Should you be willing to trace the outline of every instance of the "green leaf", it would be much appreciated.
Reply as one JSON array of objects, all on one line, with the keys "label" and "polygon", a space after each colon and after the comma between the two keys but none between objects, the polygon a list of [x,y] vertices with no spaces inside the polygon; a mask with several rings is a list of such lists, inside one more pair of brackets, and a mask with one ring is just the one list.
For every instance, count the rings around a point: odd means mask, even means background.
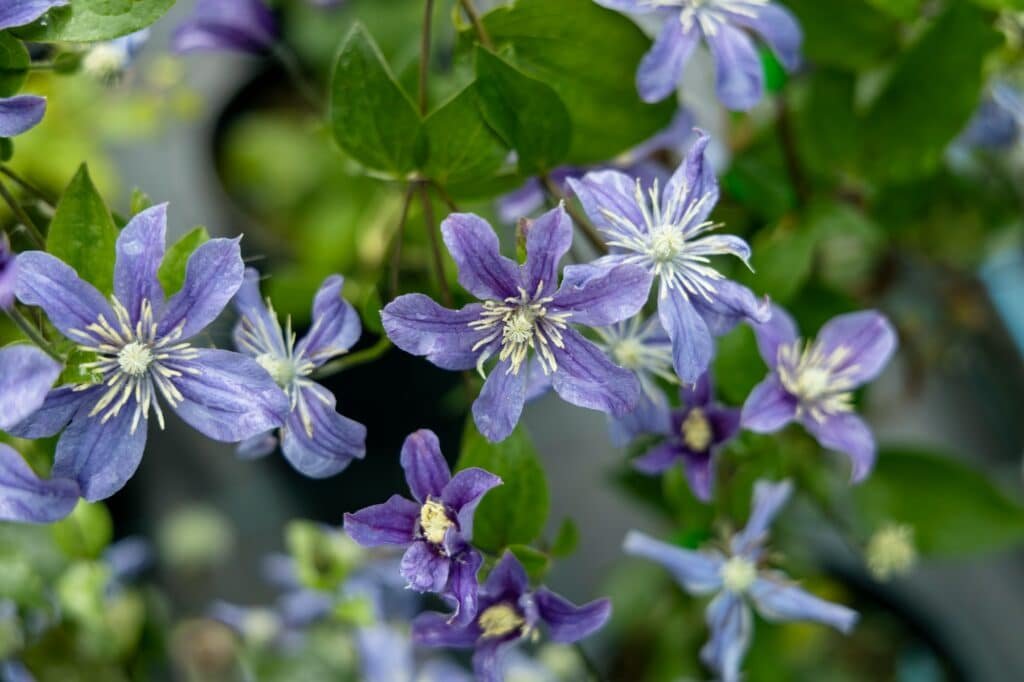
[{"label": "green leaf", "polygon": [[860,120],[856,116],[855,101],[856,78],[854,74],[834,69],[821,68],[815,71],[811,76],[806,98],[796,117],[797,141],[800,154],[806,165],[820,175],[830,177],[856,166],[859,149]]},{"label": "green leaf", "polygon": [[541,582],[550,569],[551,562],[549,556],[543,552],[527,545],[511,545],[508,549],[512,552],[521,563],[529,578],[533,582]]},{"label": "green leaf", "polygon": [[9,97],[18,93],[26,80],[30,61],[29,54],[21,41],[15,39],[8,32],[1,32],[0,37],[0,97]]},{"label": "green leaf", "polygon": [[[920,10],[921,0],[866,0],[874,7],[899,19],[906,20],[910,20],[915,18]],[[1002,0],[988,0],[990,2],[999,2]],[[981,2],[987,1],[986,0],[975,0]]]},{"label": "green leaf", "polygon": [[937,556],[957,556],[1017,546],[1024,542],[1024,507],[1019,500],[1011,499],[986,476],[965,462],[951,457],[912,449],[890,449],[881,451],[874,471],[866,482],[854,488],[853,496],[861,516],[875,529],[888,522],[904,523],[913,527],[915,543],[922,554]]},{"label": "green leaf", "polygon": [[83,368],[83,365],[95,362],[98,356],[95,352],[84,350],[78,347],[73,347],[67,356],[64,368],[58,380],[57,385],[73,384],[78,385],[99,383],[103,381],[103,374],[92,369]]},{"label": "green leaf", "polygon": [[209,240],[209,235],[205,227],[198,226],[185,235],[167,250],[158,271],[158,279],[166,297],[170,297],[182,288],[185,278],[187,263],[192,254],[203,244]]},{"label": "green leaf", "polygon": [[[1004,10],[1015,10],[1017,11],[1024,10],[1024,0],[973,0],[974,3],[985,8],[999,11]],[[898,1],[896,0],[888,0],[891,1]]]},{"label": "green leaf", "polygon": [[479,46],[475,54],[476,82],[475,89],[484,119],[517,152],[521,171],[526,174],[549,172],[565,158],[569,150],[572,131],[569,115],[563,103],[553,89],[544,83],[527,76],[499,57]]},{"label": "green leaf", "polygon": [[977,107],[983,82],[982,66],[988,53],[999,43],[998,35],[982,12],[963,2],[953,4],[899,60],[888,82],[867,113],[861,145],[863,168],[869,176],[881,181],[905,181],[929,173],[938,166],[948,145],[964,127]]},{"label": "green leaf", "polygon": [[485,180],[493,176],[508,155],[508,149],[485,122],[478,107],[474,84],[470,85],[429,115],[424,122],[423,128],[427,143],[427,162],[423,169],[425,175],[445,187],[464,182]]},{"label": "green leaf", "polygon": [[174,0],[75,0],[66,6],[51,9],[44,18],[28,27],[17,30],[17,34],[25,39],[40,42],[91,42],[108,40],[135,32],[152,25],[174,5]]},{"label": "green leaf", "polygon": [[397,83],[374,40],[360,23],[356,23],[343,42],[336,60],[332,78],[330,119],[335,140],[343,150],[368,168],[402,178],[416,167],[417,148],[420,143],[421,121],[412,102]]},{"label": "green leaf", "polygon": [[550,554],[552,557],[561,558],[571,555],[576,549],[579,543],[579,530],[574,521],[570,518],[566,518],[561,525],[550,548]]},{"label": "green leaf", "polygon": [[636,69],[652,42],[632,20],[620,13],[600,7],[591,0],[518,0],[509,6],[500,7],[484,16],[484,22],[491,37],[499,48],[511,47],[509,60],[525,74],[551,87],[568,110],[572,125],[572,145],[566,161],[573,164],[605,163],[668,126],[677,107],[673,97],[653,106],[640,101],[635,84]]},{"label": "green leaf", "polygon": [[898,48],[899,26],[893,17],[874,8],[863,0],[787,0],[786,5],[797,17],[803,29],[805,38],[803,50],[806,60],[818,66],[831,66],[852,69],[859,69],[872,65]]},{"label": "green leaf", "polygon": [[787,302],[809,278],[814,261],[814,251],[818,237],[811,223],[806,220],[797,221],[788,216],[772,229],[759,231],[752,245],[752,260],[753,272],[744,270],[740,280],[754,288],[757,292],[769,295],[772,299],[781,303]]},{"label": "green leaf", "polygon": [[102,503],[89,503],[81,499],[71,514],[64,519],[53,524],[50,529],[55,542],[70,558],[97,559],[112,540],[113,534],[112,520],[108,510]]},{"label": "green leaf", "polygon": [[83,163],[59,201],[47,235],[47,251],[74,268],[80,277],[94,285],[101,293],[108,294],[112,293],[115,248],[118,232],[110,212],[92,182],[87,167]]},{"label": "green leaf", "polygon": [[134,216],[151,207],[152,206],[152,202],[149,196],[143,191],[137,187],[132,190],[130,202],[130,214]]},{"label": "green leaf", "polygon": [[546,478],[537,454],[525,430],[520,426],[505,440],[499,443],[490,443],[479,433],[470,418],[464,430],[461,453],[457,466],[459,470],[474,467],[482,468],[500,477],[504,483],[488,493],[477,508],[474,525],[474,544],[487,553],[497,554],[510,545],[529,544],[539,536],[547,520],[550,502]]}]

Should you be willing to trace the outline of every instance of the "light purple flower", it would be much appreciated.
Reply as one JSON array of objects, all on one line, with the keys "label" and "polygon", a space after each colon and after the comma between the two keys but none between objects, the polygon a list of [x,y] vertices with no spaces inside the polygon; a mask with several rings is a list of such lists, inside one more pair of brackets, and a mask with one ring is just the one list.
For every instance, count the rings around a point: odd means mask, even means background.
[{"label": "light purple flower", "polygon": [[407,436],[401,452],[401,463],[415,501],[394,494],[387,502],[344,515],[344,529],[355,541],[365,547],[398,546],[407,547],[401,563],[401,573],[413,590],[440,594],[452,600],[456,609],[451,619],[460,623],[472,619],[477,612],[477,588],[476,575],[482,563],[482,557],[470,544],[474,514],[480,501],[488,491],[502,482],[497,476],[478,468],[469,468],[452,476],[440,449],[437,436],[429,430],[421,430]]},{"label": "light purple flower", "polygon": [[716,87],[719,98],[726,107],[735,110],[750,110],[764,94],[764,71],[758,51],[748,32],[756,33],[770,46],[786,69],[795,70],[801,62],[802,31],[795,18],[786,8],[769,0],[595,0],[599,5],[626,13],[640,14],[656,12],[664,17],[663,27],[650,51],[644,57],[637,72],[637,84],[640,95],[646,102],[658,102],[674,92],[685,65],[699,41],[704,40],[716,62]]},{"label": "light purple flower", "polygon": [[706,616],[711,638],[700,651],[703,662],[725,682],[738,682],[742,662],[751,642],[754,630],[750,604],[768,621],[810,621],[826,624],[848,634],[859,616],[852,609],[822,600],[804,591],[788,580],[784,574],[763,566],[769,526],[790,496],[793,487],[789,481],[774,483],[759,481],[755,486],[751,515],[746,528],[732,537],[726,556],[716,549],[693,551],[658,541],[640,532],[631,531],[624,541],[624,552],[661,563],[687,592],[696,595],[716,595],[708,605]]},{"label": "light purple flower", "polygon": [[0,30],[26,25],[36,20],[52,8],[69,4],[70,0],[0,0]]},{"label": "light purple flower", "polygon": [[714,459],[718,451],[739,432],[741,410],[722,406],[713,400],[713,388],[710,374],[704,374],[693,387],[683,387],[680,392],[681,407],[677,409],[655,408],[657,430],[653,432],[667,437],[663,441],[632,462],[633,466],[645,474],[659,474],[680,463],[692,490],[701,501],[710,501],[714,487]]},{"label": "light purple flower", "polygon": [[772,373],[752,391],[743,407],[742,424],[744,428],[761,433],[774,433],[793,421],[799,421],[823,447],[845,453],[852,462],[852,480],[859,483],[872,471],[876,455],[875,439],[866,423],[854,413],[853,390],[879,376],[897,347],[897,337],[889,321],[876,311],[865,311],[837,316],[821,328],[817,340],[804,342],[800,337],[795,323],[784,309],[774,305],[770,321],[754,326],[760,352]]},{"label": "light purple flower", "polygon": [[550,640],[561,643],[574,643],[590,635],[604,626],[612,613],[609,599],[599,599],[579,607],[544,587],[531,591],[524,568],[511,552],[506,552],[480,588],[478,614],[470,622],[453,624],[440,613],[423,613],[413,623],[413,641],[420,646],[474,649],[473,660],[474,673],[480,682],[501,682],[501,658],[505,651],[524,639],[533,637],[542,625],[546,628]]},{"label": "light purple flower", "polygon": [[81,350],[97,358],[80,366],[99,380],[95,383],[61,386],[50,392],[40,409],[11,429],[12,434],[27,438],[52,437],[67,426],[57,444],[53,476],[76,480],[86,500],[104,499],[118,491],[137,470],[145,446],[149,414],[153,410],[161,427],[165,422],[158,395],[186,422],[215,441],[236,442],[281,425],[289,407],[286,397],[257,362],[237,353],[195,347],[189,342],[219,315],[241,284],[244,270],[237,240],[214,239],[199,247],[188,261],[183,289],[166,301],[156,274],[165,252],[166,204],[139,213],[122,231],[117,239],[113,294],[109,300],[59,259],[42,252],[25,252],[18,257],[19,271],[16,293],[22,303],[43,308],[52,324]]},{"label": "light purple flower", "polygon": [[720,226],[707,220],[719,197],[718,181],[704,153],[710,138],[702,132],[682,164],[675,172],[661,193],[656,181],[645,195],[643,184],[617,171],[592,172],[579,181],[570,179],[569,183],[591,220],[606,236],[611,253],[595,262],[596,267],[641,266],[659,281],[658,310],[662,325],[672,341],[674,369],[684,383],[693,383],[708,369],[713,353],[713,334],[725,334],[741,320],[765,321],[769,308],[746,288],[727,279],[709,264],[711,255],[734,255],[747,264],[751,250],[745,241],[735,236],[706,234]]},{"label": "light purple flower", "polygon": [[0,520],[34,523],[49,523],[60,519],[71,513],[79,499],[79,488],[75,481],[63,477],[42,478],[33,471],[18,452],[0,442]]},{"label": "light purple flower", "polygon": [[10,138],[26,132],[40,123],[44,116],[46,108],[46,98],[33,95],[18,95],[7,98],[0,98],[0,137]]},{"label": "light purple flower", "polygon": [[438,367],[454,370],[482,369],[489,358],[498,358],[472,408],[478,431],[493,442],[503,440],[515,429],[526,399],[531,353],[559,396],[571,404],[621,415],[634,408],[641,394],[635,375],[614,365],[600,350],[570,325],[606,326],[637,314],[646,300],[652,277],[642,268],[629,265],[603,269],[588,265],[567,266],[559,287],[559,263],[572,242],[572,224],[562,205],[533,221],[526,238],[527,261],[522,266],[500,254],[498,237],[488,223],[473,214],[451,214],[442,225],[443,238],[459,269],[459,283],[484,302],[471,304],[457,311],[445,309],[422,294],[403,295],[387,305],[382,314],[384,328],[395,345],[412,354],[425,356]]},{"label": "light purple flower", "polygon": [[222,51],[261,54],[271,49],[277,38],[277,24],[269,7],[260,0],[198,0],[192,15],[177,27],[172,38],[172,50],[178,53],[201,51]]},{"label": "light purple flower", "polygon": [[[300,472],[313,478],[324,478],[337,474],[348,466],[353,459],[365,457],[366,427],[337,413],[335,396],[311,378],[312,373],[326,362],[347,352],[357,341],[361,333],[361,324],[355,309],[341,297],[343,278],[337,275],[327,278],[316,295],[313,306],[313,324],[308,334],[298,344],[289,317],[284,332],[269,300],[260,299],[258,272],[249,268],[233,303],[241,315],[234,334],[236,348],[255,359],[289,396],[291,411],[279,433],[282,451],[288,461]],[[247,457],[261,456],[273,450],[277,444],[271,432],[256,436],[242,446],[241,453]]]},{"label": "light purple flower", "polygon": [[0,430],[10,430],[42,406],[50,390],[62,371],[62,365],[35,346],[19,344],[0,349]]}]

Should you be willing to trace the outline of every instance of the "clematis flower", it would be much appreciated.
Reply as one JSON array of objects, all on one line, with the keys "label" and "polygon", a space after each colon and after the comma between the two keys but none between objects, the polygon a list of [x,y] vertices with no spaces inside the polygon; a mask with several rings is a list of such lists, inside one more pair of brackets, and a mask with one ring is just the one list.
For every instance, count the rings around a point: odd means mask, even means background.
[{"label": "clematis flower", "polygon": [[18,95],[10,98],[0,98],[0,137],[10,138],[26,132],[40,123],[45,113],[46,107],[46,98],[33,95]]},{"label": "clematis flower", "polygon": [[387,502],[344,515],[344,529],[355,541],[364,547],[399,546],[407,548],[401,562],[401,573],[413,590],[440,594],[453,601],[456,609],[451,620],[462,622],[472,619],[477,610],[477,588],[476,575],[482,563],[482,557],[470,544],[474,514],[480,501],[487,492],[502,482],[497,476],[478,468],[470,468],[459,472],[453,477],[441,452],[437,436],[429,430],[420,430],[409,435],[403,445],[400,458],[414,501],[394,494]]},{"label": "clematis flower", "polygon": [[80,494],[79,487],[74,480],[58,476],[46,479],[36,474],[19,454],[6,444],[0,443],[0,521],[16,521],[32,523],[48,523],[59,520],[71,513],[78,501]]},{"label": "clematis flower", "polygon": [[794,71],[800,65],[803,36],[799,24],[786,8],[769,0],[594,0],[598,4],[607,8],[633,14],[660,13],[664,18],[664,25],[650,51],[644,57],[637,72],[637,86],[642,99],[650,103],[663,100],[674,92],[685,65],[699,41],[704,40],[716,62],[716,89],[720,100],[728,109],[744,111],[756,105],[764,94],[764,71],[758,52],[748,32],[758,34],[771,48],[787,70]]},{"label": "clematis flower", "polygon": [[675,172],[661,193],[656,181],[645,195],[642,184],[617,171],[601,171],[587,174],[581,181],[569,180],[570,185],[596,227],[606,235],[611,253],[595,262],[595,266],[608,268],[630,265],[643,267],[659,281],[658,309],[661,322],[672,343],[674,369],[684,383],[693,383],[708,369],[713,353],[713,334],[725,334],[743,319],[759,322],[767,319],[770,310],[745,287],[728,280],[709,264],[711,255],[733,255],[748,264],[751,250],[745,241],[735,236],[706,234],[720,226],[707,220],[719,197],[718,181],[705,154],[710,137],[701,132],[683,163]]},{"label": "clematis flower", "polygon": [[507,551],[480,588],[478,614],[469,623],[450,623],[442,614],[429,612],[420,615],[413,623],[413,642],[421,646],[475,649],[472,659],[476,679],[482,682],[501,682],[501,658],[508,649],[524,639],[532,639],[544,625],[551,640],[562,643],[574,643],[588,636],[604,626],[611,614],[611,605],[609,599],[600,599],[581,606],[577,606],[545,588],[530,590],[525,570],[512,553]]},{"label": "clematis flower", "polygon": [[382,314],[384,328],[395,345],[412,354],[424,356],[439,367],[456,371],[476,367],[483,375],[483,367],[493,356],[497,359],[472,410],[479,432],[492,441],[501,441],[513,431],[520,417],[527,394],[528,360],[532,354],[560,397],[574,405],[622,415],[634,408],[641,394],[636,377],[615,365],[570,325],[606,326],[635,315],[645,303],[651,276],[642,268],[630,265],[602,269],[587,265],[566,266],[561,287],[558,283],[558,263],[569,249],[572,238],[572,224],[562,205],[536,219],[526,235],[527,262],[522,266],[500,255],[498,238],[489,224],[473,214],[451,214],[442,225],[443,238],[459,269],[459,283],[484,302],[471,304],[457,311],[445,309],[422,294],[403,295],[386,306]]},{"label": "clematis flower", "polygon": [[199,247],[188,261],[183,289],[166,301],[156,274],[165,250],[166,204],[139,213],[122,231],[117,239],[113,294],[109,300],[59,259],[42,252],[25,252],[18,256],[19,274],[15,293],[23,304],[42,307],[52,324],[82,351],[97,358],[80,366],[84,371],[100,378],[98,382],[61,386],[50,392],[41,408],[9,431],[23,438],[51,437],[66,427],[57,444],[52,475],[77,481],[83,498],[92,501],[107,498],[122,488],[138,467],[145,447],[150,411],[165,425],[159,396],[186,422],[215,441],[238,442],[280,425],[288,411],[288,400],[258,363],[238,353],[195,347],[189,342],[219,315],[241,284],[244,270],[237,240],[214,239]]},{"label": "clematis flower", "polygon": [[704,501],[710,501],[714,487],[714,458],[718,451],[738,433],[740,424],[740,410],[726,407],[714,402],[712,381],[709,374],[704,374],[694,386],[685,386],[680,390],[681,408],[672,410],[662,409],[657,411],[659,430],[655,432],[666,436],[664,441],[633,461],[633,466],[643,473],[659,474],[678,464],[682,465],[691,489],[698,498]]},{"label": "clematis flower", "polygon": [[31,23],[53,8],[68,5],[71,0],[0,0],[0,30],[22,26]]},{"label": "clematis flower", "polygon": [[839,451],[851,458],[853,482],[862,481],[872,470],[876,455],[875,440],[868,426],[854,413],[853,390],[879,376],[897,347],[897,337],[888,320],[876,311],[866,311],[838,316],[823,326],[816,341],[803,341],[792,318],[780,307],[774,306],[771,321],[754,327],[760,352],[772,373],[752,391],[743,407],[742,424],[744,428],[761,433],[774,433],[793,421],[798,421],[826,448]]},{"label": "clematis flower", "polygon": [[724,682],[738,682],[742,661],[752,640],[753,622],[750,604],[768,621],[810,621],[826,624],[848,634],[859,616],[851,609],[819,599],[791,583],[784,574],[763,566],[769,526],[790,496],[793,487],[789,481],[774,483],[759,481],[755,486],[751,515],[746,528],[732,537],[726,555],[715,549],[692,551],[658,541],[640,532],[631,531],[625,539],[624,550],[627,554],[647,558],[665,566],[685,590],[694,595],[716,595],[707,607],[706,618],[711,638],[701,650],[702,661]]},{"label": "clematis flower", "polygon": [[[256,360],[288,395],[292,407],[288,417],[279,432],[282,452],[291,465],[305,475],[316,478],[330,477],[345,469],[353,459],[365,457],[366,427],[337,413],[335,396],[311,378],[311,374],[326,362],[348,351],[361,335],[361,324],[355,309],[340,296],[344,280],[338,275],[327,278],[316,295],[313,307],[313,325],[306,337],[297,343],[289,318],[284,333],[270,302],[260,297],[258,272],[247,268],[244,281],[233,303],[241,315],[234,334],[236,348]],[[267,454],[277,445],[271,432],[256,436],[241,447],[242,456],[252,457]]]},{"label": "clematis flower", "polygon": [[269,7],[260,0],[198,0],[191,16],[177,27],[172,38],[173,52],[182,53],[201,51],[215,51],[238,52],[258,55],[270,50],[277,39],[277,23]]},{"label": "clematis flower", "polygon": [[0,349],[0,430],[10,430],[42,406],[50,390],[62,371],[62,365],[37,347],[23,344],[19,344]]}]

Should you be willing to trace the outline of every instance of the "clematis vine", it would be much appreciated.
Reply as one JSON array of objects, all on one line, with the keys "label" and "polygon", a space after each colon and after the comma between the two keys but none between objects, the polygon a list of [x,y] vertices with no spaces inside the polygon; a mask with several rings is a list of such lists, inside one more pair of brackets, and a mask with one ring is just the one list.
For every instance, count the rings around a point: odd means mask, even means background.
[{"label": "clematis vine", "polygon": [[831,626],[847,634],[857,622],[858,614],[847,607],[831,603],[809,594],[788,580],[784,574],[764,566],[766,555],[765,545],[771,523],[790,497],[793,488],[789,481],[774,483],[760,480],[755,486],[751,515],[746,527],[730,539],[726,553],[713,549],[694,551],[661,542],[637,531],[631,531],[624,541],[624,551],[632,555],[647,558],[663,565],[688,593],[699,596],[714,594],[705,614],[711,637],[701,651],[701,660],[725,682],[738,682],[742,661],[752,641],[753,623],[750,605],[769,621],[812,621]]},{"label": "clematis vine", "polygon": [[353,540],[365,547],[390,546],[407,547],[401,562],[401,573],[413,590],[440,594],[453,602],[455,607],[451,620],[462,623],[474,618],[477,610],[477,573],[482,564],[482,557],[470,544],[476,507],[487,492],[501,483],[500,478],[479,468],[467,468],[453,476],[441,452],[437,436],[429,430],[421,430],[407,436],[401,452],[400,460],[414,501],[394,494],[387,502],[344,515],[344,528]]},{"label": "clematis vine", "polygon": [[594,0],[601,6],[632,14],[658,13],[664,17],[664,24],[651,50],[644,57],[637,72],[637,87],[642,98],[649,103],[663,100],[674,92],[685,66],[697,44],[702,41],[708,46],[716,63],[716,88],[719,99],[729,109],[743,111],[753,108],[764,95],[764,69],[758,52],[748,32],[756,33],[769,45],[786,69],[792,71],[800,66],[803,32],[793,15],[783,6],[770,0]]},{"label": "clematis vine", "polygon": [[853,391],[877,377],[888,363],[897,346],[897,336],[887,319],[876,311],[865,311],[838,316],[823,326],[816,341],[801,340],[794,321],[784,309],[774,305],[771,321],[754,326],[760,353],[772,373],[752,391],[743,407],[742,424],[744,428],[761,433],[774,433],[793,421],[799,421],[824,447],[847,455],[852,462],[852,481],[860,482],[873,470],[876,454],[875,440],[868,426],[854,411]]},{"label": "clematis vine", "polygon": [[533,638],[543,625],[552,641],[563,643],[575,643],[592,634],[604,626],[612,613],[609,599],[600,599],[579,607],[544,587],[531,591],[524,568],[511,552],[506,552],[480,588],[478,614],[468,623],[451,623],[443,614],[430,612],[422,614],[413,622],[413,641],[420,646],[473,649],[473,668],[478,682],[501,682],[502,658],[506,651],[522,640]]},{"label": "clematis vine", "polygon": [[661,322],[672,343],[674,370],[683,383],[693,383],[707,370],[713,355],[713,334],[727,333],[742,319],[758,322],[766,321],[770,313],[767,305],[756,299],[749,289],[727,279],[709,263],[712,255],[733,255],[748,264],[751,250],[744,240],[730,235],[708,235],[720,225],[707,220],[719,197],[718,182],[705,153],[710,138],[702,132],[661,193],[657,181],[645,192],[642,184],[617,171],[600,171],[588,174],[580,181],[569,179],[570,185],[596,227],[605,234],[611,253],[595,262],[594,267],[612,268],[626,265],[641,266],[659,282],[658,309]]},{"label": "clematis vine", "polygon": [[62,261],[49,254],[35,251],[20,254],[16,295],[23,304],[41,307],[53,325],[83,353],[95,357],[80,368],[95,381],[58,387],[50,392],[41,408],[9,430],[14,435],[27,438],[50,437],[64,430],[57,444],[52,476],[76,481],[84,498],[91,501],[107,498],[122,488],[138,467],[145,447],[150,412],[164,426],[161,398],[186,422],[215,441],[238,442],[281,425],[288,410],[288,399],[257,362],[237,353],[196,347],[190,341],[220,314],[242,282],[243,269],[238,240],[214,239],[199,247],[189,258],[182,290],[167,300],[156,275],[165,251],[166,205],[158,205],[139,214],[124,228],[117,239],[113,294],[109,300]]},{"label": "clematis vine", "polygon": [[[361,324],[355,309],[340,296],[344,280],[338,275],[327,278],[316,295],[313,306],[313,324],[308,334],[297,343],[288,318],[284,331],[270,301],[261,299],[259,288],[259,273],[247,268],[244,281],[233,302],[241,316],[234,333],[236,348],[256,360],[285,392],[290,400],[291,410],[279,433],[282,452],[291,465],[305,475],[316,478],[330,477],[345,469],[353,459],[365,457],[366,427],[337,413],[335,395],[311,378],[312,373],[329,360],[346,353],[357,341],[361,333]],[[241,446],[240,453],[247,458],[268,454],[277,446],[272,431],[254,437]]]},{"label": "clematis vine", "polygon": [[237,52],[258,55],[268,52],[276,42],[278,30],[276,21],[270,8],[260,0],[198,0],[191,16],[177,27],[172,38],[172,49],[178,53],[205,51]]},{"label": "clematis vine", "polygon": [[0,30],[22,26],[29,24],[41,17],[52,8],[69,5],[71,0],[0,0]]},{"label": "clematis vine", "polygon": [[613,364],[597,347],[574,329],[572,325],[607,326],[631,317],[643,307],[652,278],[643,268],[626,264],[605,269],[586,265],[566,266],[560,287],[557,266],[572,242],[572,224],[562,205],[534,220],[526,235],[527,260],[522,266],[500,254],[497,235],[486,221],[472,214],[451,214],[442,225],[443,238],[459,269],[459,283],[484,302],[471,304],[457,311],[445,309],[422,294],[403,295],[386,306],[382,314],[384,328],[395,345],[412,354],[424,356],[439,367],[454,370],[478,369],[482,375],[487,361],[497,358],[472,409],[479,432],[492,441],[503,441],[517,425],[528,393],[528,375],[531,355],[560,397],[573,404],[618,415],[632,411],[640,397],[640,386],[634,374]]}]

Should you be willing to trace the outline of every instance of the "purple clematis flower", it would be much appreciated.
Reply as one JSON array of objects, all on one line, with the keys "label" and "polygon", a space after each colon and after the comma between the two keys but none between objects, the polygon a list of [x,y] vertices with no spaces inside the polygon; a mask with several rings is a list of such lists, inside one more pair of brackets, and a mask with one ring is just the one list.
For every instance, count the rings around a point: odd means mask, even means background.
[{"label": "purple clematis flower", "polygon": [[658,541],[640,532],[631,531],[624,541],[624,552],[663,564],[687,592],[696,595],[716,594],[707,608],[706,617],[711,637],[700,652],[703,662],[725,682],[738,682],[741,664],[752,640],[753,622],[749,603],[766,619],[772,621],[811,621],[826,624],[848,634],[859,617],[851,609],[819,599],[791,583],[784,574],[761,566],[765,553],[764,546],[770,524],[789,498],[793,488],[789,481],[774,483],[759,481],[755,486],[751,515],[746,528],[732,537],[726,556],[716,549],[693,551]]},{"label": "purple clematis flower", "polygon": [[674,369],[684,383],[693,383],[708,369],[713,353],[713,334],[725,334],[743,319],[759,322],[768,319],[769,308],[745,287],[728,280],[708,263],[713,255],[733,255],[748,263],[751,250],[745,241],[735,236],[706,234],[719,226],[707,219],[719,196],[718,181],[704,153],[710,138],[702,132],[683,162],[666,185],[664,193],[659,197],[659,183],[653,183],[646,197],[642,184],[617,171],[592,172],[579,181],[570,179],[569,183],[591,220],[607,237],[611,253],[595,262],[595,267],[616,267],[626,264],[643,267],[659,280],[658,309],[661,322],[672,342]]},{"label": "purple clematis flower", "polygon": [[35,346],[20,344],[0,349],[0,430],[10,430],[42,406],[51,388],[61,373],[62,365]]},{"label": "purple clematis flower", "polygon": [[682,465],[691,489],[699,499],[706,502],[711,499],[714,487],[714,458],[718,451],[738,433],[740,424],[740,410],[726,407],[714,402],[712,382],[709,374],[704,374],[693,387],[683,387],[680,392],[682,407],[674,410],[662,409],[657,411],[658,432],[666,436],[664,441],[633,461],[633,466],[641,472],[649,474],[660,474],[677,464]]},{"label": "purple clematis flower", "polygon": [[71,0],[0,0],[0,30],[22,26],[31,23],[53,8],[68,5]]},{"label": "purple clematis flower", "polygon": [[482,556],[469,545],[476,506],[487,492],[501,483],[500,478],[479,468],[466,469],[453,476],[441,452],[437,436],[429,430],[421,430],[408,435],[401,452],[401,463],[415,501],[394,494],[387,502],[344,515],[344,529],[358,543],[366,547],[387,545],[407,547],[401,563],[401,572],[411,588],[421,592],[438,593],[453,601],[456,609],[450,619],[462,623],[473,618],[477,611],[477,573],[482,563]]},{"label": "purple clematis flower", "polygon": [[122,488],[138,467],[145,447],[149,412],[154,411],[161,428],[165,422],[158,395],[186,422],[212,439],[235,443],[281,425],[288,410],[287,398],[257,362],[237,353],[195,347],[189,342],[219,315],[241,284],[244,269],[237,240],[214,239],[199,247],[189,259],[183,289],[166,301],[156,274],[165,251],[166,205],[158,205],[139,214],[124,228],[117,239],[113,295],[109,300],[59,259],[42,252],[24,252],[18,257],[19,271],[16,293],[22,303],[43,308],[52,324],[82,351],[97,358],[80,366],[99,381],[59,387],[50,392],[41,408],[9,431],[27,439],[53,436],[70,423],[57,444],[53,476],[76,480],[85,499],[92,501],[107,498]]},{"label": "purple clematis flower", "polygon": [[37,475],[17,452],[7,445],[0,443],[0,520],[34,523],[48,523],[56,521],[71,513],[78,501],[80,494],[79,486],[74,480],[60,477],[45,479]]},{"label": "purple clematis flower", "polygon": [[630,265],[603,269],[587,265],[566,266],[561,287],[558,283],[558,263],[568,250],[573,237],[571,222],[562,205],[534,220],[526,236],[527,263],[520,265],[500,255],[498,237],[488,223],[473,214],[451,214],[442,225],[443,239],[459,268],[459,283],[482,301],[455,311],[443,308],[421,293],[401,296],[386,306],[382,315],[384,328],[395,345],[412,354],[425,356],[438,367],[461,371],[475,366],[483,375],[483,364],[496,355],[497,361],[472,409],[479,432],[492,441],[501,441],[513,431],[520,418],[527,392],[528,360],[532,352],[557,393],[572,404],[619,415],[631,411],[639,400],[640,388],[634,374],[616,366],[595,346],[570,325],[606,326],[637,314],[647,298],[651,277],[643,268]]},{"label": "purple clematis flower", "polygon": [[46,107],[46,98],[33,95],[18,95],[10,98],[0,98],[0,137],[10,138],[26,132],[40,123],[45,113]]},{"label": "purple clematis flower", "polygon": [[270,51],[277,39],[277,23],[269,7],[260,0],[198,0],[192,15],[176,28],[172,38],[172,48],[174,52],[181,53],[200,51],[215,51],[238,52],[258,55]]},{"label": "purple clematis flower", "polygon": [[[337,413],[335,395],[311,379],[311,374],[326,362],[347,352],[361,335],[361,324],[355,309],[340,296],[344,280],[338,275],[327,278],[316,295],[313,308],[313,324],[307,336],[297,343],[289,318],[284,333],[270,302],[260,299],[258,272],[249,268],[234,303],[241,316],[234,333],[236,347],[242,352],[253,357],[288,395],[292,409],[280,433],[281,449],[287,460],[300,472],[313,478],[324,478],[337,474],[348,466],[353,459],[365,457],[366,427]],[[243,456],[252,457],[268,454],[277,444],[271,432],[254,437],[239,450]]]},{"label": "purple clematis flower", "polygon": [[716,87],[719,99],[729,109],[745,111],[756,105],[764,94],[764,72],[762,62],[748,31],[758,34],[770,46],[786,69],[792,71],[800,65],[803,36],[799,24],[786,8],[769,0],[595,0],[599,5],[619,11],[636,14],[658,12],[664,16],[664,26],[651,49],[644,57],[637,72],[637,86],[642,99],[648,102],[660,101],[673,93],[692,52],[701,39],[707,44],[716,62]]},{"label": "purple clematis flower", "polygon": [[546,626],[551,640],[561,643],[574,643],[588,636],[604,626],[611,614],[611,602],[607,599],[600,599],[581,606],[577,606],[543,587],[530,591],[525,570],[512,553],[507,551],[480,588],[478,615],[468,623],[454,624],[438,613],[423,613],[413,623],[413,639],[416,644],[429,647],[474,648],[473,665],[475,676],[481,682],[501,682],[501,654],[521,640],[532,637],[541,625]]},{"label": "purple clematis flower", "polygon": [[875,310],[837,316],[822,328],[816,341],[803,342],[792,318],[780,307],[774,306],[771,321],[754,327],[761,355],[772,371],[768,378],[754,388],[743,407],[742,424],[744,428],[761,433],[774,433],[793,421],[799,421],[823,447],[845,453],[852,462],[852,480],[859,483],[873,469],[876,453],[874,437],[865,422],[854,413],[853,390],[879,376],[897,347],[897,337],[889,321]]}]

